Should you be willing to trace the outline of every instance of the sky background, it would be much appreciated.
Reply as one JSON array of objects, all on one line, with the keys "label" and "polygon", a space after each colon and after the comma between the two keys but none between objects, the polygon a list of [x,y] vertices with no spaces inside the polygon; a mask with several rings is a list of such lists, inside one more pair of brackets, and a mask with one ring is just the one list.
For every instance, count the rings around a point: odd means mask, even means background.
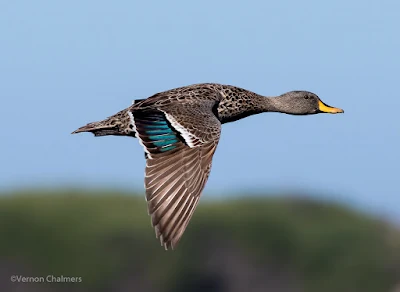
[{"label": "sky background", "polygon": [[317,93],[325,103],[345,109],[344,115],[292,116],[274,113],[262,114],[223,126],[222,137],[215,155],[211,175],[205,190],[205,196],[212,197],[254,192],[289,192],[293,190],[323,199],[339,201],[400,222],[399,160],[400,140],[399,95],[400,35],[399,1],[98,1],[0,1],[0,120],[2,125],[0,151],[0,191],[31,187],[73,186],[118,188],[142,191],[145,161],[142,148],[136,140],[123,137],[94,138],[91,134],[69,135],[72,131],[86,123],[103,119],[130,105],[133,99],[144,98],[158,92],[195,83],[212,82],[236,85],[264,95],[278,95],[289,90],[307,90]]}]

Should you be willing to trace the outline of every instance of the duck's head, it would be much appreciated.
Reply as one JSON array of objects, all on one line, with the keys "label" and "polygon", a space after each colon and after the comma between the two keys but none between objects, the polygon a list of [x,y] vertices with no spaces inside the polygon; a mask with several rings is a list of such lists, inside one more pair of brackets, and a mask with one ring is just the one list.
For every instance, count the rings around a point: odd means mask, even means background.
[{"label": "duck's head", "polygon": [[345,113],[342,109],[329,106],[322,101],[317,95],[311,92],[305,91],[291,91],[279,96],[275,98],[275,104],[280,112],[296,115],[305,115],[323,113],[332,113],[330,114]]}]

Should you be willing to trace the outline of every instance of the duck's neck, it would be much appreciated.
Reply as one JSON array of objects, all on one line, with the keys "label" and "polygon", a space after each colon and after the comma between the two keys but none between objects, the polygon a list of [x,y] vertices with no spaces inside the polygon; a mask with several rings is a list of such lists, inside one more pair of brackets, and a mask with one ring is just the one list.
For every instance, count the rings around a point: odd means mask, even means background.
[{"label": "duck's neck", "polygon": [[222,123],[226,123],[235,121],[246,117],[264,112],[285,112],[285,107],[283,103],[280,99],[280,97],[270,97],[262,96],[251,92],[251,97],[249,93],[239,98],[234,97],[233,95],[229,96],[222,101],[220,103],[218,107],[218,114],[220,119]]},{"label": "duck's neck", "polygon": [[290,109],[288,105],[286,93],[279,96],[263,96],[247,90],[232,86],[226,85],[220,89],[222,94],[224,97],[218,106],[218,116],[222,123],[232,122],[246,117],[252,115],[264,112],[275,112],[290,113]]},{"label": "duck's neck", "polygon": [[270,97],[266,96],[260,96],[258,97],[259,107],[259,111],[262,112],[277,112],[290,114],[291,112],[289,105],[286,101],[286,96],[284,93],[283,95]]}]

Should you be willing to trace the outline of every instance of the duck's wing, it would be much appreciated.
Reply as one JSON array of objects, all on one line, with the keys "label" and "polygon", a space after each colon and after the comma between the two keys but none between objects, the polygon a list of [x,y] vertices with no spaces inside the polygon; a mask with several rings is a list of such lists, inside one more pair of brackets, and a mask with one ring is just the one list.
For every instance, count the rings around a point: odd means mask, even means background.
[{"label": "duck's wing", "polygon": [[147,159],[146,163],[145,184],[148,209],[156,234],[160,239],[161,243],[166,249],[176,247],[196,207],[203,189],[210,173],[212,158],[219,140],[221,128],[221,123],[211,110],[217,102],[209,101],[201,104],[177,105],[167,108],[133,112],[131,117],[138,137],[145,150]]}]

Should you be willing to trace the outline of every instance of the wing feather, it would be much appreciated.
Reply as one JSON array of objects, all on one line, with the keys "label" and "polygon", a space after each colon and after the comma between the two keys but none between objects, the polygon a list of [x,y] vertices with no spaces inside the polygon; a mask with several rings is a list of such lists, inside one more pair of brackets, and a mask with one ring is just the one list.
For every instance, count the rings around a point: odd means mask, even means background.
[{"label": "wing feather", "polygon": [[[193,148],[187,147],[180,152],[176,157],[177,161],[175,164],[180,164],[179,168],[175,169],[174,173],[166,176],[161,180],[159,179],[161,175],[156,180],[146,180],[145,184],[146,188],[146,194],[148,202],[149,212],[152,218],[152,223],[156,230],[157,237],[159,237],[162,244],[166,249],[175,247],[179,241],[197,205],[201,193],[208,178],[211,169],[212,155],[215,151],[217,143],[210,143],[208,144]],[[160,162],[161,164],[166,157],[160,156],[148,160],[149,167],[153,172],[156,168],[155,165]],[[165,173],[164,168],[157,168],[159,172]],[[151,185],[147,185],[150,181]]]},{"label": "wing feather", "polygon": [[160,239],[162,245],[167,249],[176,247],[194,212],[209,175],[211,168],[212,158],[218,144],[221,127],[220,122],[213,112],[212,107],[215,102],[210,102],[200,105],[193,105],[159,109],[150,109],[132,113],[132,120],[135,132],[146,152],[146,169],[145,179],[146,197],[148,204],[148,211],[151,217],[151,222],[155,229],[156,236]]}]

